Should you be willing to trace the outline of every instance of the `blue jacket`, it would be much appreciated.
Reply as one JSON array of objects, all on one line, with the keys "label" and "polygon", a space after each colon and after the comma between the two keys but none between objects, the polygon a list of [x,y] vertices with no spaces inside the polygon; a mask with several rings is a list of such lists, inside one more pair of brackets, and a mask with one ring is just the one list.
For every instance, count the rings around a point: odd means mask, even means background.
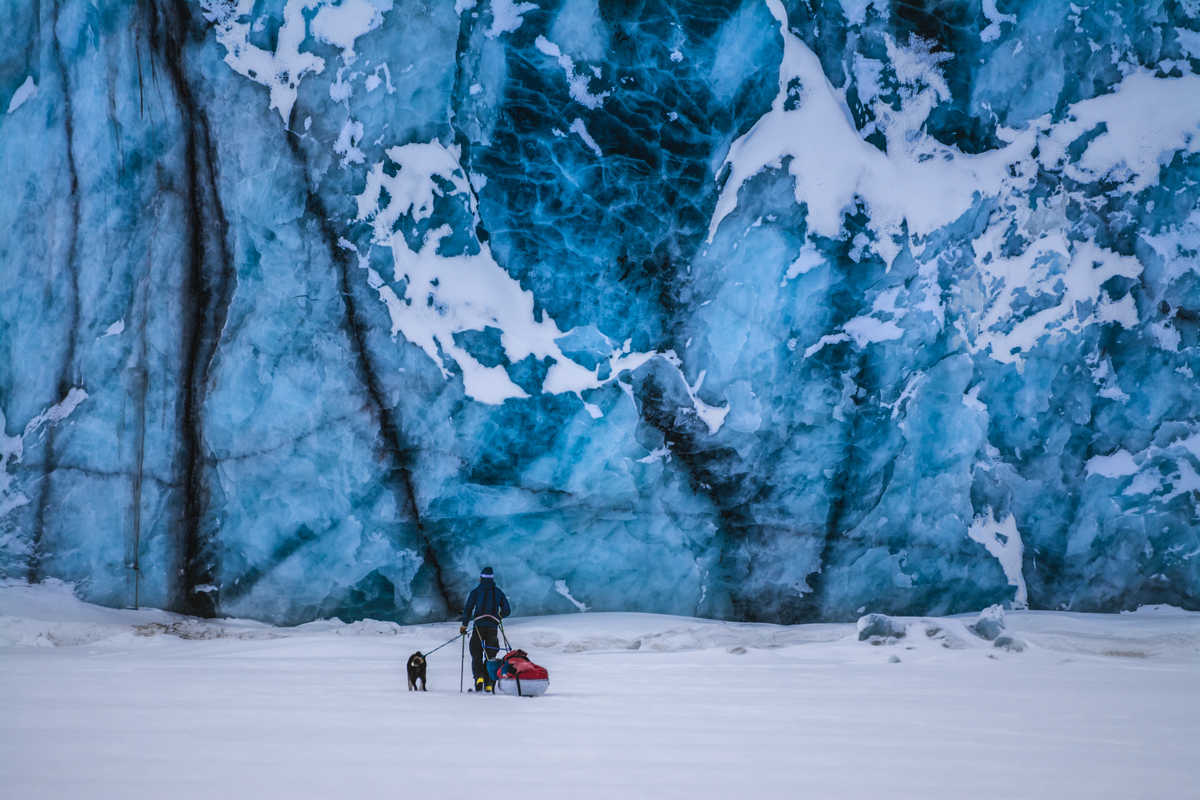
[{"label": "blue jacket", "polygon": [[[485,614],[501,618],[508,616],[511,612],[510,605],[503,591],[496,587],[493,578],[481,578],[479,585],[470,592],[465,605],[462,618],[462,624],[466,625],[477,616]],[[478,621],[477,626],[496,628],[496,623],[486,619]]]}]

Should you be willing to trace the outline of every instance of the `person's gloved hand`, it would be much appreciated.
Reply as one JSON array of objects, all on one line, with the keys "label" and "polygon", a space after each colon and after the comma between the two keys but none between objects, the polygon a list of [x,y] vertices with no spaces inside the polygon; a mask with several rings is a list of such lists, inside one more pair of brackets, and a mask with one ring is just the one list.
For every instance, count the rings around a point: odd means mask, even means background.
[{"label": "person's gloved hand", "polygon": [[464,624],[460,626],[460,635],[465,635],[467,632],[467,625]]}]

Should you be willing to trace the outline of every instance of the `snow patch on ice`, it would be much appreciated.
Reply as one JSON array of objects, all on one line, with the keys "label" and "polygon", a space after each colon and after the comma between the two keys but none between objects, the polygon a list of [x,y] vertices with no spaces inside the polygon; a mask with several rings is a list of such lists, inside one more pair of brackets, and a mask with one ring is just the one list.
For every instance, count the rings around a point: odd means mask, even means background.
[{"label": "snow patch on ice", "polygon": [[53,405],[29,420],[20,436],[9,436],[5,433],[7,420],[2,408],[0,411],[0,518],[17,508],[29,503],[28,497],[13,487],[14,475],[10,472],[10,468],[21,461],[25,441],[47,425],[60,422],[70,416],[82,402],[88,398],[88,393],[80,387],[72,387],[61,401]]},{"label": "snow patch on ice", "polygon": [[968,529],[969,537],[984,546],[990,555],[997,559],[1010,585],[1017,587],[1013,600],[1013,608],[1020,609],[1026,608],[1028,604],[1028,592],[1023,572],[1023,542],[1016,525],[1015,517],[1010,513],[997,520],[993,509],[989,507],[986,514],[977,516]]},{"label": "snow patch on ice", "polygon": [[590,91],[590,78],[576,72],[574,61],[555,44],[540,34],[535,41],[536,48],[543,54],[556,60],[565,75],[570,96],[577,102],[590,109],[598,109],[611,92],[605,91],[595,94]]},{"label": "snow patch on ice", "polygon": [[588,147],[598,158],[602,158],[603,154],[600,148],[588,131],[583,120],[577,117],[570,124],[569,130],[579,136]]},{"label": "snow patch on ice", "polygon": [[729,402],[721,407],[710,406],[699,399],[698,394],[707,374],[707,370],[701,370],[694,385],[688,386],[689,397],[697,414],[709,429],[710,434],[715,434],[720,430],[731,408]]},{"label": "snow patch on ice", "polygon": [[889,264],[899,250],[890,238],[905,231],[924,236],[962,214],[978,196],[998,193],[1005,182],[1008,163],[1028,156],[1034,144],[1033,132],[1027,132],[1006,149],[971,157],[941,144],[919,128],[933,105],[949,96],[936,65],[947,57],[916,44],[908,50],[887,39],[888,51],[899,81],[918,88],[902,113],[879,108],[888,147],[886,154],[862,139],[839,92],[830,84],[816,55],[789,29],[786,13],[780,0],[766,0],[778,23],[785,50],[778,71],[779,91],[770,110],[732,144],[724,163],[729,172],[710,222],[708,241],[712,241],[721,222],[737,207],[737,192],[746,181],[767,167],[781,168],[788,159],[796,202],[807,204],[809,229],[819,236],[836,237],[840,231],[843,212],[860,199],[869,207],[873,227],[884,235],[874,244]]},{"label": "snow patch on ice", "polygon": [[1017,20],[1016,14],[1004,14],[998,11],[996,0],[982,0],[982,8],[985,18],[989,21],[989,25],[980,32],[981,41],[988,42],[996,40],[1001,34],[1001,24],[1005,22],[1016,24]]},{"label": "snow patch on ice", "polygon": [[11,97],[7,110],[7,114],[12,114],[28,101],[37,96],[38,88],[31,75],[26,77],[25,81],[20,85]]},{"label": "snow patch on ice", "polygon": [[59,422],[70,416],[82,402],[88,398],[88,393],[80,387],[72,387],[63,399],[36,416],[27,423],[23,435],[26,439],[45,425]]},{"label": "snow patch on ice", "polygon": [[[988,297],[975,323],[979,331],[970,344],[975,351],[988,352],[993,359],[1003,363],[1016,363],[1042,340],[1079,332],[1088,324],[1111,321],[1131,326],[1136,324],[1136,310],[1117,308],[1102,295],[1101,286],[1113,277],[1135,278],[1142,273],[1142,265],[1136,258],[1119,254],[1088,242],[1071,242],[1062,233],[1049,234],[1034,242],[1020,255],[1009,258],[982,258],[999,246],[995,240],[1003,234],[997,230],[976,242],[976,250]],[[1035,313],[1022,317],[1014,313],[1013,304],[1019,295],[1045,296],[1055,301]]]},{"label": "snow patch on ice", "polygon": [[799,255],[788,267],[783,280],[781,286],[801,275],[805,274],[825,263],[825,257],[810,246],[806,246]]},{"label": "snow patch on ice", "polygon": [[860,316],[846,322],[843,326],[843,330],[852,338],[857,346],[861,348],[871,343],[887,341],[898,339],[903,336],[903,330],[892,321],[883,321],[871,316]]},{"label": "snow patch on ice", "polygon": [[811,357],[828,345],[848,341],[851,339],[846,333],[824,334],[817,342],[807,348],[804,353],[804,358],[806,359]]},{"label": "snow patch on ice", "polygon": [[[347,66],[356,59],[354,45],[357,38],[382,25],[384,13],[392,8],[390,0],[375,4],[365,0],[288,0],[283,11],[283,23],[279,28],[275,50],[270,52],[251,43],[250,35],[254,21],[255,0],[199,0],[204,17],[214,25],[217,41],[226,51],[224,61],[236,72],[269,89],[270,107],[278,112],[283,122],[287,126],[303,78],[307,73],[320,74],[325,68],[325,60],[301,49],[309,33],[315,38],[341,49],[341,59]],[[348,85],[339,78],[338,84],[348,93]],[[311,15],[311,32],[305,18]]]},{"label": "snow patch on ice", "polygon": [[[860,260],[873,250],[890,266],[906,242],[918,255],[930,234],[954,221],[983,199],[995,198],[1021,220],[1055,213],[1053,199],[1035,209],[1015,197],[1031,187],[1040,170],[1058,171],[1079,182],[1111,181],[1127,192],[1139,192],[1157,179],[1160,165],[1176,155],[1200,151],[1200,105],[1190,99],[1200,95],[1200,75],[1160,79],[1147,69],[1131,71],[1110,93],[1075,103],[1058,122],[1046,115],[1030,122],[1023,130],[1000,130],[1003,146],[974,156],[938,142],[923,127],[932,109],[950,96],[941,65],[949,57],[916,38],[904,47],[888,37],[884,42],[902,101],[898,109],[871,94],[879,89],[881,62],[856,61],[855,69],[864,79],[859,98],[873,107],[875,120],[869,128],[885,137],[886,151],[874,146],[856,129],[842,95],[827,79],[819,59],[790,29],[780,0],[766,0],[784,42],[776,97],[770,110],[731,145],[719,174],[725,175],[707,233],[711,243],[724,220],[738,207],[738,191],[752,177],[766,169],[786,169],[792,178],[795,201],[806,208],[810,236],[841,237],[843,214],[864,205],[874,237],[856,236],[851,258]],[[1041,234],[1019,255],[1009,255],[1004,245],[1010,217],[1003,215],[973,243],[985,297],[969,340],[972,350],[1021,367],[1024,355],[1047,339],[1077,333],[1089,324],[1139,325],[1133,297],[1111,298],[1099,288],[1112,277],[1138,277],[1142,263],[1087,241],[1069,240],[1050,226],[1028,226]],[[849,335],[858,345],[900,337],[902,313],[876,324],[864,318],[808,347],[808,357]],[[783,277],[785,282],[821,263],[811,252],[803,252]],[[997,36],[1000,24],[1014,21],[990,0],[984,6]],[[1037,312],[1023,315],[1014,302],[1035,295]],[[864,18],[869,4],[853,3],[844,8],[852,19]],[[925,311],[941,315],[936,296],[906,313]],[[1175,340],[1164,327],[1158,339],[1169,349]],[[1069,148],[1089,134],[1077,159]]]},{"label": "snow patch on ice", "polygon": [[204,15],[214,26],[218,43],[226,50],[225,61],[234,71],[268,88],[271,108],[276,110],[286,126],[296,100],[299,84],[306,72],[321,73],[325,66],[324,60],[310,53],[299,51],[306,36],[306,24],[304,13],[317,5],[317,0],[288,0],[283,12],[283,23],[279,28],[275,51],[269,52],[250,43],[254,0],[240,0],[234,5],[217,0],[199,0]]},{"label": "snow patch on ice", "polygon": [[356,58],[354,45],[357,38],[380,26],[383,20],[383,12],[391,9],[393,0],[385,0],[381,9],[367,0],[342,0],[337,4],[327,3],[320,6],[310,25],[311,34],[319,40],[341,49],[343,62],[350,65]]},{"label": "snow patch on ice", "polygon": [[493,19],[491,24],[485,34],[487,38],[494,39],[503,34],[513,32],[520,28],[524,21],[523,16],[526,12],[539,8],[535,3],[527,2],[515,2],[511,0],[492,0],[491,6]]},{"label": "snow patch on ice", "polygon": [[554,586],[555,592],[567,599],[579,612],[586,612],[590,609],[586,604],[578,600],[572,596],[565,580],[560,579],[555,581]]},{"label": "snow patch on ice", "polygon": [[1088,476],[1097,475],[1108,478],[1122,478],[1134,474],[1138,471],[1138,467],[1131,453],[1122,448],[1109,455],[1094,456],[1087,461],[1086,470]]},{"label": "snow patch on ice", "polygon": [[362,123],[348,118],[332,148],[341,158],[340,166],[345,167],[351,164],[362,164],[365,160],[365,156],[358,146],[364,134],[364,127]]},{"label": "snow patch on ice", "polygon": [[660,447],[653,450],[644,457],[637,459],[637,463],[651,464],[664,459],[670,460],[671,453],[670,448],[664,447]]},{"label": "snow patch on ice", "polygon": [[[890,410],[891,419],[895,419],[905,411],[908,403],[916,394],[925,381],[927,376],[924,372],[918,371],[908,378],[904,387],[896,400],[889,405],[884,403],[884,407]],[[975,391],[978,392],[978,386]]]},{"label": "snow patch on ice", "polygon": [[[390,283],[370,267],[360,253],[359,264],[368,274],[368,281],[388,308],[393,339],[400,335],[426,353],[448,380],[452,376],[446,360],[458,366],[467,396],[489,405],[530,396],[512,381],[503,365],[485,366],[455,340],[455,333],[492,328],[501,331],[500,345],[511,364],[531,356],[553,360],[540,389],[548,394],[581,393],[615,380],[622,372],[635,369],[658,358],[682,373],[680,359],[672,352],[630,352],[628,346],[613,351],[608,358],[607,377],[601,380],[599,366],[589,369],[564,355],[557,341],[565,335],[550,314],[536,318],[534,296],[496,262],[488,243],[480,241],[475,254],[442,255],[442,243],[454,232],[445,224],[428,232],[416,251],[396,226],[405,215],[417,222],[431,218],[437,199],[449,195],[462,198],[478,223],[478,213],[467,177],[460,164],[458,145],[444,146],[437,140],[387,148],[387,157],[396,167],[392,175],[382,162],[371,167],[362,193],[357,196],[357,219],[373,226],[373,244],[390,249],[394,264]],[[697,396],[705,375],[702,371],[693,386],[686,383],[694,410],[713,434],[719,430],[730,407],[711,407]],[[585,411],[597,419],[599,408],[584,402]],[[343,240],[342,246],[357,252],[351,243]]]},{"label": "snow patch on ice", "polygon": [[1043,151],[1038,160],[1049,165],[1054,157],[1065,164],[1067,147],[1084,134],[1104,126],[1104,130],[1090,140],[1078,161],[1066,165],[1067,176],[1084,182],[1107,178],[1123,183],[1122,191],[1139,192],[1157,180],[1160,166],[1177,152],[1200,153],[1200,104],[1193,99],[1200,96],[1200,76],[1190,74],[1177,78],[1157,78],[1149,70],[1140,70],[1127,76],[1111,93],[1079,102],[1070,107],[1068,120],[1053,127],[1041,146]]}]

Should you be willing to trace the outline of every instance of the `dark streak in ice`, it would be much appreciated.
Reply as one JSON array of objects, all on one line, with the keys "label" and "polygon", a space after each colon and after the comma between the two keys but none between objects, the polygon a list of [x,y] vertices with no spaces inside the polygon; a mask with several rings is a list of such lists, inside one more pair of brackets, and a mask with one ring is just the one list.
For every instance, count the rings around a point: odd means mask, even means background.
[{"label": "dark streak in ice", "polygon": [[[847,424],[842,427],[842,455],[838,460],[836,470],[830,484],[830,498],[819,556],[816,563],[817,569],[806,578],[811,590],[800,599],[797,621],[816,621],[824,619],[822,612],[827,592],[828,569],[833,563],[834,548],[841,533],[847,509],[857,498],[851,496],[858,467],[858,427],[862,419],[860,408],[864,399],[856,392],[849,397],[854,406]],[[866,368],[866,353],[860,353],[853,369],[853,380],[858,383]]]},{"label": "dark streak in ice", "polygon": [[[356,301],[351,276],[355,265],[351,263],[348,251],[339,244],[339,236],[330,220],[331,215],[317,191],[309,184],[305,186],[307,218],[317,225],[322,240],[337,271],[339,291],[345,311],[343,325],[351,344],[358,376],[367,393],[373,413],[377,419],[384,450],[392,464],[386,481],[397,495],[398,503],[412,521],[420,538],[424,563],[431,568],[437,590],[448,611],[455,608],[443,576],[443,571],[420,512],[413,477],[412,455],[415,450],[404,439],[391,408],[386,402],[383,389],[370,355],[367,340],[367,325],[363,320]],[[307,160],[297,137],[288,133],[285,137],[293,156],[305,175],[309,174]],[[292,118],[296,118],[297,110],[293,107]],[[289,121],[289,129],[296,126]]]},{"label": "dark streak in ice", "polygon": [[217,580],[216,524],[208,516],[211,493],[205,470],[203,409],[211,374],[237,278],[227,243],[227,223],[217,188],[216,155],[206,114],[192,91],[183,67],[183,55],[189,34],[190,9],[184,0],[161,0],[169,8],[161,9],[159,3],[149,4],[150,47],[168,75],[176,100],[184,137],[183,192],[187,231],[181,311],[181,348],[183,360],[177,404],[179,438],[176,463],[183,495],[179,526],[177,564],[172,571],[178,578],[172,589],[171,607],[179,612],[208,617],[216,615],[220,602]]},{"label": "dark streak in ice", "polygon": [[[69,201],[70,211],[70,224],[63,270],[69,287],[67,300],[69,326],[65,351],[59,371],[55,393],[57,403],[65,399],[73,385],[80,314],[80,304],[77,260],[80,219],[79,181],[74,150],[74,122],[72,98],[68,70],[57,31],[59,4],[55,1],[51,26],[51,50],[62,88],[62,113],[66,147],[66,162],[70,187]],[[44,558],[46,521],[53,495],[53,476],[57,454],[57,426],[52,423],[46,428],[44,467],[34,514],[30,557],[27,575],[29,582],[39,582],[43,576],[42,562]]]}]

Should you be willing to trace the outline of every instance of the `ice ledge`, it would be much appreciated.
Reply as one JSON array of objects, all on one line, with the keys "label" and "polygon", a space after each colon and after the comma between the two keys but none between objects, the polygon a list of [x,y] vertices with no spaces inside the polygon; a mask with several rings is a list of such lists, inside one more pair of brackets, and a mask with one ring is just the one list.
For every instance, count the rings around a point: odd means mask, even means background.
[{"label": "ice ledge", "polygon": [[[169,640],[201,640],[318,639],[329,636],[393,637],[401,641],[397,653],[429,647],[455,635],[458,622],[407,625],[371,620],[347,623],[334,620],[320,620],[293,627],[279,627],[244,619],[204,620],[153,609],[110,609],[76,599],[69,584],[51,580],[37,585],[0,580],[0,649],[18,647],[109,646],[126,650],[131,646],[152,647]],[[749,649],[776,649],[825,644],[858,659],[862,648],[854,623],[815,623],[796,625],[733,622],[648,613],[591,612],[508,619],[505,628],[519,646],[557,653],[643,652],[663,653],[718,649],[739,655]],[[1060,658],[1055,653],[1069,652],[1082,656],[1200,661],[1200,613],[1158,604],[1122,614],[1034,611],[1008,611],[1004,617],[1006,631],[1030,643],[1032,649],[1024,656]],[[967,627],[978,614],[966,614],[949,617],[890,617],[895,623],[914,630],[937,630],[947,636],[911,635],[892,645],[920,654],[944,651],[948,640],[969,657],[983,657],[994,649],[991,642],[970,634]]]}]

